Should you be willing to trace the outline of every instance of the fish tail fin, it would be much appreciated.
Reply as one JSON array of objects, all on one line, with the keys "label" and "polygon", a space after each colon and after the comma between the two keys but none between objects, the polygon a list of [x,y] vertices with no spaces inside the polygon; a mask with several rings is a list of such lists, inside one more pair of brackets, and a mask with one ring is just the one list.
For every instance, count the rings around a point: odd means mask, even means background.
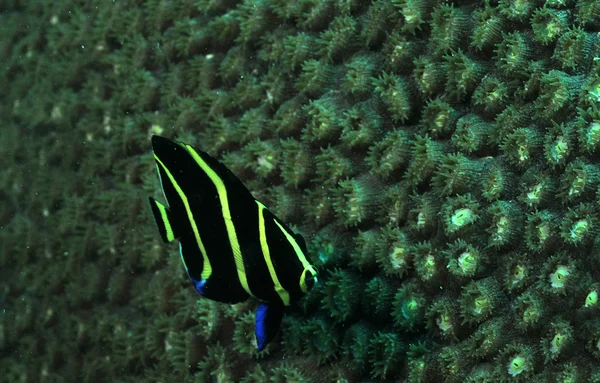
[{"label": "fish tail fin", "polygon": [[255,335],[257,343],[257,350],[260,351],[271,341],[272,341],[276,334],[281,322],[283,314],[284,305],[274,304],[269,304],[261,302],[258,307],[255,320]]},{"label": "fish tail fin", "polygon": [[164,242],[166,243],[170,242],[179,237],[179,234],[176,229],[177,228],[173,225],[177,222],[173,219],[173,213],[166,207],[162,204],[151,197],[149,197],[149,203],[157,225],[159,233]]}]

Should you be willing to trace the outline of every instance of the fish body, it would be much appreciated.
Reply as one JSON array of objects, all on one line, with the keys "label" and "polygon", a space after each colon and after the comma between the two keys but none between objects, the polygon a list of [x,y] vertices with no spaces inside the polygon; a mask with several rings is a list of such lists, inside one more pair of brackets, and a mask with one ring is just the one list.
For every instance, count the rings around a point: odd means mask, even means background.
[{"label": "fish body", "polygon": [[308,260],[305,241],[300,234],[295,233],[256,199],[236,176],[221,163],[203,151],[190,145],[158,136],[152,136],[152,148],[164,196],[168,203],[168,207],[149,196],[149,202],[161,236],[165,242],[179,241],[181,259],[187,273],[197,290],[203,297],[225,303],[239,303],[251,296],[261,301],[257,310],[255,332],[258,350],[262,350],[274,337],[280,324],[284,307],[292,304],[303,296],[316,282],[317,272]]}]

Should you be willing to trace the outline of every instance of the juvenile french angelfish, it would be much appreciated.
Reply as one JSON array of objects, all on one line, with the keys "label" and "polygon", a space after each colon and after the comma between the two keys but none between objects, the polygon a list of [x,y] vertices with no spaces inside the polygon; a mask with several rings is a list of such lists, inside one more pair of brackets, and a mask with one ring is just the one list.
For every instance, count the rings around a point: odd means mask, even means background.
[{"label": "juvenile french angelfish", "polygon": [[205,152],[187,144],[158,136],[152,136],[152,147],[162,188],[168,207],[150,197],[149,201],[160,235],[164,242],[179,241],[181,259],[187,273],[197,290],[204,298],[232,304],[241,302],[252,296],[260,301],[256,314],[255,334],[258,350],[262,350],[275,336],[280,324],[284,307],[290,305],[303,296],[317,281],[317,270],[308,262],[306,245],[302,236],[294,232],[257,200],[234,174],[221,163]]}]

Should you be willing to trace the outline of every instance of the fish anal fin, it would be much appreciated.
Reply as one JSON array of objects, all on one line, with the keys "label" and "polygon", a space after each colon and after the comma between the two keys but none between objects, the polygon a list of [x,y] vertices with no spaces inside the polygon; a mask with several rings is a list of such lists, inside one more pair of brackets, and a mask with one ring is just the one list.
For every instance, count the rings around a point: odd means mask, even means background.
[{"label": "fish anal fin", "polygon": [[258,307],[255,320],[255,334],[257,345],[257,350],[259,351],[265,348],[268,343],[272,341],[276,334],[278,329],[279,329],[283,314],[284,305],[276,304],[271,304],[261,302]]},{"label": "fish anal fin", "polygon": [[171,242],[180,236],[176,229],[175,225],[176,223],[170,210],[162,204],[151,197],[149,197],[149,203],[158,228],[159,233],[161,237],[165,243]]}]

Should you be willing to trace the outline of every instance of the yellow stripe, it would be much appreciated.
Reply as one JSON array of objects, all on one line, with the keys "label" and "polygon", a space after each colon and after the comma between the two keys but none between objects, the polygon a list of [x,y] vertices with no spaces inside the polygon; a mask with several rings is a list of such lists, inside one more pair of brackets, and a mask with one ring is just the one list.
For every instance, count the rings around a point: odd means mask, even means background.
[{"label": "yellow stripe", "polygon": [[202,254],[203,258],[203,269],[201,274],[201,278],[205,280],[209,278],[212,273],[212,268],[209,260],[204,246],[200,237],[197,226],[193,217],[189,203],[187,198],[185,194],[176,181],[170,172],[160,159],[155,154],[154,156],[155,160],[159,163],[169,178],[173,186],[176,190],[180,197],[185,207],[189,221],[191,225],[193,231],[199,248]]},{"label": "yellow stripe", "polygon": [[289,243],[291,244],[298,258],[302,264],[304,269],[300,280],[300,287],[303,293],[307,293],[308,289],[305,283],[305,275],[307,270],[314,270],[314,267],[309,263],[304,254],[300,248],[294,237],[290,234],[285,229],[277,220],[274,220],[277,225],[284,234]]},{"label": "yellow stripe", "polygon": [[284,305],[287,306],[290,304],[290,299],[289,294],[283,287],[279,281],[271,259],[269,247],[267,242],[264,216],[263,214],[265,207],[263,204],[258,201],[255,202],[258,204],[259,210],[259,224],[260,242],[263,255],[265,262],[266,263],[274,286],[276,291],[280,297]]},{"label": "yellow stripe", "polygon": [[158,208],[160,212],[162,221],[166,231],[166,235],[167,239],[169,242],[174,240],[174,235],[165,207],[161,204],[155,201],[155,204]]},{"label": "yellow stripe", "polygon": [[226,226],[228,237],[236,265],[236,269],[240,283],[246,292],[251,296],[255,297],[250,290],[248,283],[243,259],[234,224],[231,217],[226,188],[222,180],[215,172],[199,155],[192,146],[186,144],[182,144],[187,150],[198,165],[210,179],[216,187],[222,209],[222,214]]}]

